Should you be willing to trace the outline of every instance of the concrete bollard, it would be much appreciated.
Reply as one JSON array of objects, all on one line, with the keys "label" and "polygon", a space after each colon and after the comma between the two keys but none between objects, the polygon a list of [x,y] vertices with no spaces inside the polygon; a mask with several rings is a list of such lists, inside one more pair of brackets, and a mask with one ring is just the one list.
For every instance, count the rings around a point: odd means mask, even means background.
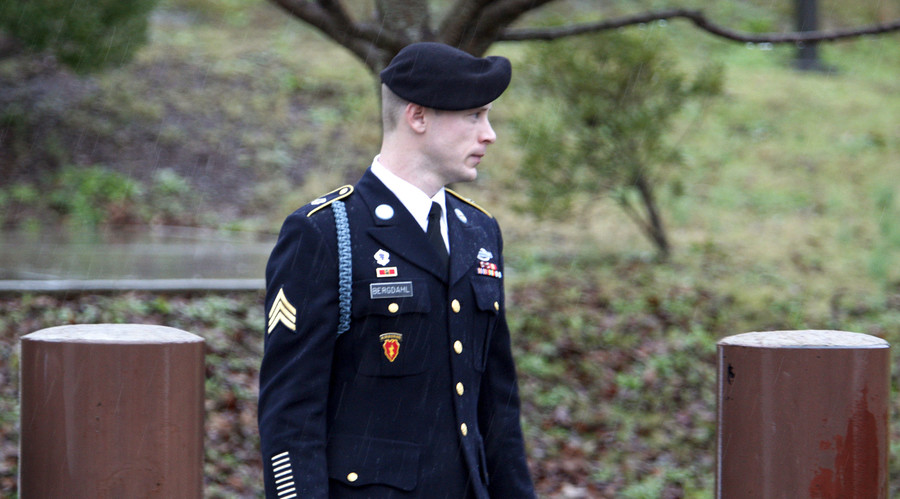
[{"label": "concrete bollard", "polygon": [[140,498],[201,498],[203,477],[204,341],[198,336],[176,329],[154,325],[99,324],[53,327],[23,336],[21,340],[21,389],[19,493],[22,499],[58,497],[99,499]]},{"label": "concrete bollard", "polygon": [[718,343],[718,407],[716,497],[731,499],[753,498],[876,499],[888,497],[888,443],[890,368],[889,343],[875,336],[839,331],[777,331],[740,334],[725,338]]}]

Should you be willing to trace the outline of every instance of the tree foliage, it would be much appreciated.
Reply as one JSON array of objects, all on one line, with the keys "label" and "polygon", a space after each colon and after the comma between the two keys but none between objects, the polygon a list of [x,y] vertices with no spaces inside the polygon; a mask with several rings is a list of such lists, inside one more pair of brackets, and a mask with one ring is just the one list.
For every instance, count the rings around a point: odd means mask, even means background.
[{"label": "tree foliage", "polygon": [[625,32],[620,31],[531,46],[529,59],[535,62],[523,75],[536,95],[540,95],[536,109],[517,119],[519,137],[525,153],[521,175],[527,185],[529,199],[526,208],[535,214],[561,217],[570,214],[579,202],[593,203],[600,194],[612,194],[617,202],[640,227],[664,257],[668,255],[669,245],[654,189],[679,160],[679,148],[666,140],[673,120],[688,100],[717,95],[721,90],[723,73],[720,65],[705,65],[690,81],[678,68],[663,41],[645,30]]},{"label": "tree foliage", "polygon": [[148,16],[159,0],[39,0],[17,1],[10,0],[0,2],[0,29],[15,39],[26,48],[36,51],[51,51],[60,62],[82,73],[96,70],[105,67],[119,65],[130,60],[134,53],[147,40]]}]

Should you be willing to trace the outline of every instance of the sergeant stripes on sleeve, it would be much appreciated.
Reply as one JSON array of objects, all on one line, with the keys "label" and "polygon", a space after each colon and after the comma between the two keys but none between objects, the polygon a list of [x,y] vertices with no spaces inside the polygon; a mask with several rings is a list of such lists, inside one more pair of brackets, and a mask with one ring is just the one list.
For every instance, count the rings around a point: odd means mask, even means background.
[{"label": "sergeant stripes on sleeve", "polygon": [[297,497],[290,461],[289,452],[284,452],[271,458],[277,493],[280,499],[289,499]]},{"label": "sergeant stripes on sleeve", "polygon": [[281,288],[275,298],[269,312],[268,325],[268,333],[272,332],[279,322],[291,330],[296,332],[296,309],[287,299],[284,293],[284,289]]}]

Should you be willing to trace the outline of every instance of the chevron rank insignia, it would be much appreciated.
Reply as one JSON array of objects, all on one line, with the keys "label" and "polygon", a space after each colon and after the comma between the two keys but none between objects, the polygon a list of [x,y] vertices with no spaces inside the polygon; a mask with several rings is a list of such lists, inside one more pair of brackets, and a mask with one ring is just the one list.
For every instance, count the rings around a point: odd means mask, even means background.
[{"label": "chevron rank insignia", "polygon": [[278,323],[282,323],[285,327],[296,332],[296,308],[289,302],[284,294],[283,288],[281,288],[278,293],[269,311],[268,324],[268,333],[272,332]]}]

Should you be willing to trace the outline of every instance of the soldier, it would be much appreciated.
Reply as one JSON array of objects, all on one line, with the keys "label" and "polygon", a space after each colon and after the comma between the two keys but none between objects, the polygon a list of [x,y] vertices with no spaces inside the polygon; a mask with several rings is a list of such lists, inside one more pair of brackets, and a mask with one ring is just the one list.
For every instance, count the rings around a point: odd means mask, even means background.
[{"label": "soldier", "polygon": [[344,186],[297,210],[286,219],[267,266],[265,351],[260,374],[259,421],[267,498],[531,498],[534,492],[525,457],[517,385],[504,306],[502,243],[499,225],[486,211],[444,186],[474,179],[487,147],[497,139],[487,117],[493,102],[507,88],[511,75],[510,61],[501,57],[477,58],[441,43],[417,43],[404,48],[381,73],[384,133],[381,151],[355,186]]}]

